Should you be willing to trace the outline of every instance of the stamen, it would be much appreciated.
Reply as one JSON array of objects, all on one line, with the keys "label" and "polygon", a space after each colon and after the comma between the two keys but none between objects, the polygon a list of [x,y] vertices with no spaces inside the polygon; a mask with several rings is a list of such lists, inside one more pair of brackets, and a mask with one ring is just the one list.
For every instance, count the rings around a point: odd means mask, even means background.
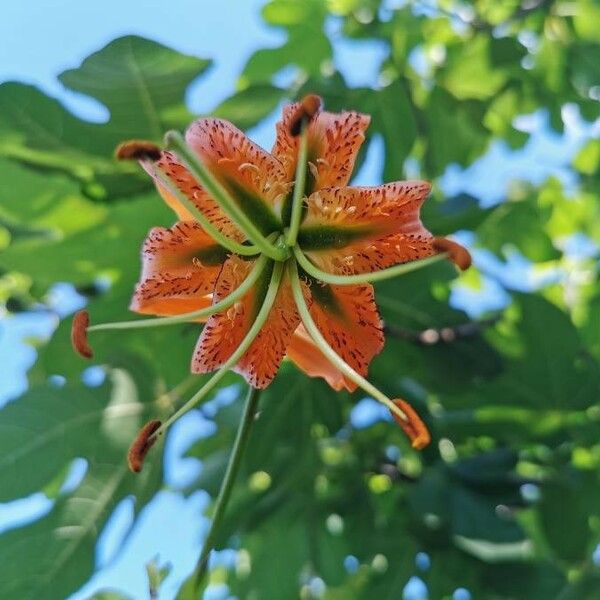
[{"label": "stamen", "polygon": [[431,440],[430,434],[426,426],[414,409],[409,403],[401,399],[394,399],[393,403],[403,411],[409,420],[401,420],[393,411],[391,415],[411,441],[412,447],[420,451],[429,444]]},{"label": "stamen", "polygon": [[106,330],[127,329],[148,328],[157,327],[190,322],[201,318],[208,317],[227,309],[234,304],[250,290],[255,284],[264,270],[269,259],[262,254],[244,281],[226,297],[211,306],[184,314],[174,316],[143,319],[129,321],[97,324],[87,328],[87,332]]},{"label": "stamen", "polygon": [[295,247],[299,230],[302,213],[303,200],[305,193],[306,167],[308,155],[308,136],[306,126],[301,123],[301,136],[296,167],[294,188],[293,191],[290,224],[286,236],[286,243],[291,248]]},{"label": "stamen", "polygon": [[149,160],[153,162],[160,160],[161,156],[161,149],[153,142],[141,140],[130,140],[119,144],[115,150],[115,157],[119,160]]},{"label": "stamen", "polygon": [[204,385],[201,389],[186,402],[183,406],[164,422],[156,432],[156,436],[162,435],[171,424],[181,416],[190,410],[205,396],[211,391],[228,372],[242,357],[252,344],[267,320],[271,311],[277,295],[283,275],[284,266],[282,262],[275,262],[270,282],[262,305],[252,325],[245,336],[236,349],[225,363],[221,367]]},{"label": "stamen", "polygon": [[347,377],[376,400],[385,405],[398,420],[408,424],[412,424],[410,430],[411,434],[417,434],[416,441],[421,445],[424,439],[417,436],[422,435],[422,429],[417,426],[415,418],[416,413],[409,415],[396,403],[374,386],[347,364],[327,342],[313,320],[303,295],[295,261],[289,261],[289,275],[292,292],[295,302],[303,324],[313,341],[329,361]]},{"label": "stamen", "polygon": [[261,251],[254,245],[248,246],[239,243],[225,236],[198,208],[178,187],[170,178],[166,173],[159,168],[153,163],[146,161],[144,165],[148,170],[160,183],[168,192],[174,195],[177,199],[192,215],[209,235],[222,246],[230,251],[243,256],[252,256],[257,254]]},{"label": "stamen", "polygon": [[[389,268],[373,272],[353,275],[342,275],[334,274],[323,271],[314,265],[297,245],[293,250],[294,255],[298,263],[309,275],[326,283],[336,285],[352,285],[384,280],[411,272],[438,262],[447,258],[445,253],[439,254],[422,259],[400,264]],[[344,257],[344,262],[348,264],[348,257]]]},{"label": "stamen", "polygon": [[472,259],[468,250],[464,247],[456,242],[444,237],[435,237],[433,240],[433,248],[439,252],[443,252],[448,254],[448,257],[459,269],[464,270],[468,269],[472,263]]},{"label": "stamen", "polygon": [[130,447],[127,457],[128,464],[131,471],[138,473],[142,470],[144,460],[149,450],[153,446],[157,439],[156,435],[152,435],[161,427],[161,421],[157,420],[152,420],[145,424]]},{"label": "stamen", "polygon": [[90,359],[93,355],[93,351],[88,342],[87,337],[87,330],[89,323],[89,314],[87,310],[80,310],[73,316],[71,331],[71,341],[73,349],[80,355],[85,358]]},{"label": "stamen", "polygon": [[304,97],[300,102],[295,114],[291,117],[289,129],[290,133],[294,138],[301,133],[303,123],[310,121],[319,111],[322,105],[322,100],[318,95],[310,94]]},{"label": "stamen", "polygon": [[273,260],[282,261],[288,259],[289,253],[286,249],[274,247],[242,209],[228,191],[200,159],[198,155],[189,148],[181,135],[176,131],[169,131],[165,136],[165,142],[168,148],[174,151],[183,162],[189,171],[219,205],[224,213],[228,215],[252,243]]}]

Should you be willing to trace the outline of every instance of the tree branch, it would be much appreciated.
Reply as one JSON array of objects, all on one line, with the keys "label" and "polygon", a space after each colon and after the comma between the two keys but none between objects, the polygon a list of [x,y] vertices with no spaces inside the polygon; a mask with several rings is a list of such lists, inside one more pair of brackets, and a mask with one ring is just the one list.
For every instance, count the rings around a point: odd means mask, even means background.
[{"label": "tree branch", "polygon": [[480,321],[474,321],[452,326],[440,328],[430,328],[423,330],[417,331],[401,328],[391,324],[384,324],[384,331],[386,335],[420,345],[430,346],[443,343],[449,344],[458,340],[478,336],[485,328],[493,325],[501,319],[500,314]]}]

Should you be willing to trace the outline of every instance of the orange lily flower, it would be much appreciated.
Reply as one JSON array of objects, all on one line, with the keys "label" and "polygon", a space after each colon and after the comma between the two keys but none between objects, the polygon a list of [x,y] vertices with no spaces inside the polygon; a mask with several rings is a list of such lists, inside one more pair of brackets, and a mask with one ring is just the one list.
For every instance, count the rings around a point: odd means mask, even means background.
[{"label": "orange lily flower", "polygon": [[[167,134],[168,150],[163,151],[148,143],[132,142],[121,145],[117,156],[137,159],[156,182],[157,189],[179,219],[172,228],[154,227],[142,248],[142,273],[130,306],[135,312],[169,317],[164,321],[206,320],[192,357],[191,369],[195,374],[233,368],[254,388],[264,388],[273,380],[285,356],[310,376],[323,377],[335,390],[362,388],[387,405],[418,448],[430,441],[425,427],[403,401],[390,400],[365,380],[371,359],[383,349],[384,337],[371,281],[395,275],[446,257],[465,269],[470,261],[467,251],[450,240],[434,237],[420,222],[419,211],[430,190],[429,182],[403,181],[372,187],[347,186],[370,118],[357,112],[322,112],[320,98],[308,95],[303,101],[285,106],[272,153],[265,152],[228,121],[212,118],[197,119],[188,129],[184,141],[175,134]],[[87,330],[112,327],[96,325]]]},{"label": "orange lily flower", "polygon": [[[347,275],[369,272],[436,254],[432,235],[422,226],[418,212],[431,187],[426,182],[400,182],[372,188],[347,187],[370,117],[354,112],[335,114],[319,111],[308,124],[308,163],[306,213],[298,235],[298,246],[314,264],[328,272]],[[255,262],[228,253],[205,233],[176,198],[157,181],[159,192],[181,220],[170,229],[158,228],[151,231],[142,250],[142,275],[130,308],[144,314],[171,315],[206,307],[211,293],[214,303],[241,284]],[[298,155],[299,137],[290,135],[291,121],[302,105],[298,103],[285,106],[272,155],[261,149],[232,124],[219,119],[200,119],[187,130],[186,141],[244,208],[259,218],[264,234],[282,232],[289,224],[290,201]],[[366,376],[370,360],[383,349],[384,338],[371,284],[336,286],[313,281],[305,289],[314,319],[329,344],[360,374]],[[272,381],[285,354],[308,374],[324,377],[335,390],[356,388],[320,353],[301,324],[286,275],[266,325],[235,368],[253,387],[264,388]],[[192,359],[192,373],[207,373],[220,367],[236,348],[253,321],[265,291],[258,286],[227,311],[211,316],[202,332]],[[221,231],[242,242],[243,235],[172,152],[164,152],[157,164]]]}]

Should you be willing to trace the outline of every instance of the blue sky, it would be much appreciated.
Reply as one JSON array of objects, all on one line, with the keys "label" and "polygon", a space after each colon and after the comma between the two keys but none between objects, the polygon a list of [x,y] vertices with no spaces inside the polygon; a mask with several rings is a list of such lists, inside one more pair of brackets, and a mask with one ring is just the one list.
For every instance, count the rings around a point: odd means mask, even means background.
[{"label": "blue sky", "polygon": [[[6,2],[0,22],[0,81],[15,79],[36,85],[62,101],[81,118],[102,119],[104,115],[95,103],[64,89],[55,77],[60,71],[77,66],[83,58],[120,35],[132,33],[148,37],[187,53],[214,59],[215,63],[209,74],[191,88],[187,100],[193,112],[208,112],[235,89],[236,76],[250,53],[258,47],[277,46],[285,39],[281,31],[261,25],[259,10],[263,0],[170,0],[166,3],[153,0],[86,2],[79,0],[44,0],[43,2]],[[166,489],[145,509],[120,554],[121,540],[132,513],[131,500],[123,501],[100,538],[97,560],[100,571],[73,599],[85,598],[98,589],[113,586],[137,598],[146,596],[145,564],[156,556],[173,563],[173,572],[166,581],[162,599],[172,598],[179,582],[193,566],[207,521],[200,516],[208,498],[201,491],[187,498]],[[490,205],[502,199],[511,180],[521,178],[540,182],[552,173],[573,185],[564,167],[590,133],[573,114],[566,114],[567,133],[564,138],[549,133],[542,112],[521,122],[536,134],[524,149],[513,154],[500,144],[494,145],[486,157],[466,170],[453,165],[441,181],[448,194],[468,191]],[[28,338],[50,336],[59,315],[67,314],[81,302],[66,286],[58,286],[53,292],[50,313],[4,317],[0,324],[0,405],[22,391],[26,385],[25,372],[35,358],[35,351],[26,342]],[[385,50],[379,43],[339,41],[334,20],[328,26],[335,43],[335,61],[352,85],[376,85],[379,62]],[[167,484],[177,487],[189,479],[200,467],[193,459],[182,460],[179,456],[192,439],[209,433],[211,424],[193,413],[179,423],[167,446]],[[0,506],[0,531],[44,514],[51,506],[40,493],[31,498]],[[455,292],[454,300],[468,307],[473,314],[502,305],[507,299],[499,285],[491,279],[484,281],[484,293],[476,296],[467,290]],[[355,180],[359,183],[376,183],[382,158],[382,144],[376,141],[371,147],[366,164]],[[271,147],[275,115],[250,133],[264,147]],[[68,485],[74,485],[86,469],[80,461],[74,465]],[[362,404],[355,416],[363,424],[373,417]],[[479,255],[482,266],[501,268],[490,256]],[[522,274],[529,267],[517,258],[515,264]]]}]

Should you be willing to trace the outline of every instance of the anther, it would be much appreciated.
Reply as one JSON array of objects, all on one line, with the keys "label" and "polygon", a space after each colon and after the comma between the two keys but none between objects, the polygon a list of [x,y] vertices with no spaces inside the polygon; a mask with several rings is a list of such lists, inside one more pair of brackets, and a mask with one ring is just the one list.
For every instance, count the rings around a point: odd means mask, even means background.
[{"label": "anther", "polygon": [[145,457],[150,449],[155,443],[157,438],[153,435],[161,425],[161,421],[157,420],[152,420],[145,424],[132,444],[128,452],[127,459],[130,470],[138,474],[142,469]]},{"label": "anther", "polygon": [[303,121],[310,121],[319,111],[322,105],[322,100],[318,95],[310,94],[304,97],[300,102],[297,109],[290,122],[289,131],[292,136],[298,136],[301,132]]},{"label": "anther", "polygon": [[393,402],[406,416],[408,420],[402,420],[399,416],[392,412],[392,416],[408,437],[410,439],[412,447],[418,450],[425,448],[431,442],[431,436],[426,426],[417,413],[409,403],[401,399],[394,399]]},{"label": "anther", "polygon": [[89,325],[89,313],[85,310],[80,310],[73,316],[71,331],[71,341],[73,349],[81,356],[88,359],[92,358],[93,354],[93,351],[88,342],[87,337],[87,329]]},{"label": "anther", "polygon": [[433,247],[438,253],[447,252],[451,261],[461,270],[465,270],[471,266],[472,260],[470,253],[465,247],[447,238],[441,237],[435,237],[433,240]]},{"label": "anther", "polygon": [[119,160],[142,160],[146,159],[156,163],[161,157],[161,149],[153,142],[141,140],[130,140],[120,143],[115,150],[115,157]]}]

